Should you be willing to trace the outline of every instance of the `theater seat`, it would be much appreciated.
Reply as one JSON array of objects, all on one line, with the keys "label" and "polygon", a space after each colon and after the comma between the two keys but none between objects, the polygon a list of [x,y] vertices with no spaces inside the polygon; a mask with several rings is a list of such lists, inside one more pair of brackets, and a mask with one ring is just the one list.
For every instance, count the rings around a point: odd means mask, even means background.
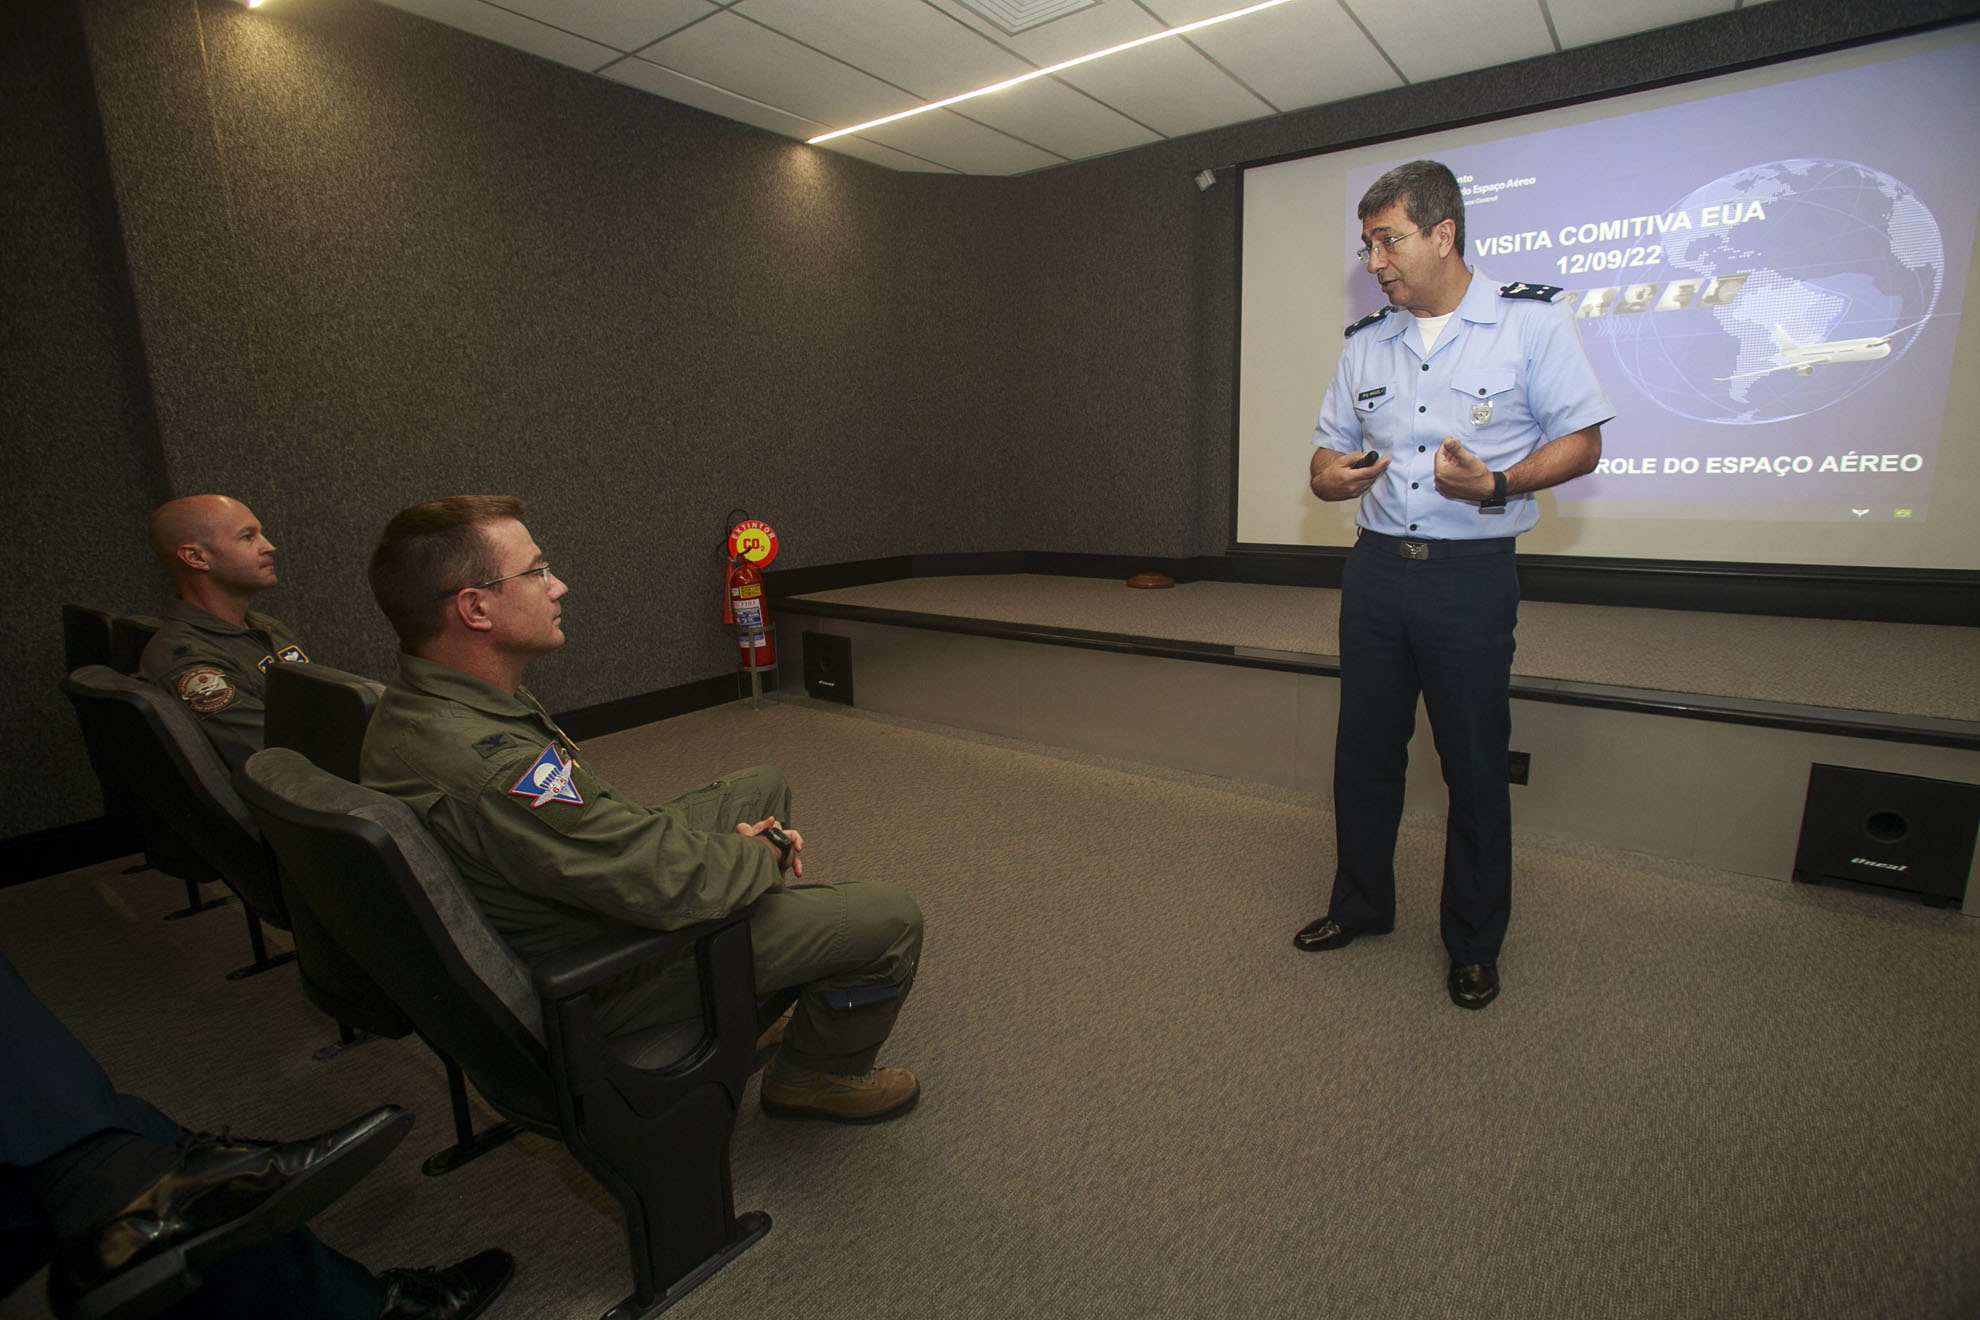
[{"label": "theater seat", "polygon": [[[741,1093],[753,1068],[757,1023],[749,933],[743,914],[666,933],[628,927],[532,970],[490,926],[450,859],[405,804],[318,769],[291,749],[269,748],[253,755],[239,773],[240,792],[274,846],[302,904],[396,1002],[432,1046],[458,1061],[489,1105],[524,1127],[560,1138],[625,1210],[634,1292],[608,1315],[613,1320],[657,1315],[760,1238],[771,1225],[762,1212],[733,1213],[728,1149]],[[590,994],[600,983],[691,946],[702,981],[700,1016],[630,1036],[607,1037]]]},{"label": "theater seat", "polygon": [[268,957],[261,927],[263,922],[286,930],[289,922],[270,852],[229,780],[225,764],[184,705],[150,683],[119,674],[104,666],[86,666],[69,675],[61,685],[75,709],[87,742],[100,754],[99,773],[115,774],[147,811],[170,826],[174,834],[243,901],[254,962],[227,975],[235,980],[292,960],[292,952]]},{"label": "theater seat", "polygon": [[[152,867],[185,883],[188,905],[166,919],[174,919],[222,905],[224,899],[203,900],[197,886],[218,878],[194,857],[163,823],[150,816],[114,772],[106,772],[97,748],[88,746],[103,796],[107,851],[112,855],[142,849],[146,861],[132,871]],[[127,616],[82,602],[67,602],[61,607],[65,673],[90,665],[105,665],[124,673],[135,673],[142,644],[137,638],[156,628],[157,620],[142,616]],[[116,632],[121,620],[124,631]]]},{"label": "theater seat", "polygon": [[111,628],[114,612],[82,602],[71,601],[63,603],[61,610],[64,657],[64,672],[72,672],[87,665],[108,665],[111,658]]},{"label": "theater seat", "polygon": [[141,654],[160,626],[160,621],[155,617],[139,615],[115,614],[111,621],[109,666],[121,673],[135,675],[139,672]]},{"label": "theater seat", "polygon": [[[264,740],[266,745],[298,751],[317,766],[355,784],[364,733],[384,685],[326,665],[281,663],[269,667],[265,692]],[[318,923],[308,907],[297,900],[291,880],[283,874],[284,900],[289,912],[301,987],[309,1001],[339,1024],[340,1042],[316,1052],[324,1060],[359,1042],[360,1034],[397,1040],[413,1032],[413,1024],[387,995]],[[458,1064],[436,1049],[447,1075],[456,1143],[429,1156],[421,1166],[432,1177],[447,1173],[513,1138],[520,1129],[508,1122],[475,1131],[464,1075]]]},{"label": "theater seat", "polygon": [[298,750],[317,766],[350,781],[357,782],[360,753],[366,726],[384,688],[379,682],[324,665],[279,663],[268,667],[264,700],[264,745]]}]

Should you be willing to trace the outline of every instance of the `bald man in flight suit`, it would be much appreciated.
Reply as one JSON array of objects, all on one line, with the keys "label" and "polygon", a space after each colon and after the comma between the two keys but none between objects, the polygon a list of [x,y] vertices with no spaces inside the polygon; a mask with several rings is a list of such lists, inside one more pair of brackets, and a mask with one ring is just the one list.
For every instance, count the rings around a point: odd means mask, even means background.
[{"label": "bald man in flight suit", "polygon": [[277,583],[273,547],[251,509],[229,496],[206,494],[171,500],[153,512],[148,527],[148,542],[171,576],[177,593],[160,628],[141,654],[140,674],[185,702],[230,767],[236,768],[263,745],[265,671],[276,662],[303,663],[309,659],[296,635],[281,621],[249,609],[253,596]]}]

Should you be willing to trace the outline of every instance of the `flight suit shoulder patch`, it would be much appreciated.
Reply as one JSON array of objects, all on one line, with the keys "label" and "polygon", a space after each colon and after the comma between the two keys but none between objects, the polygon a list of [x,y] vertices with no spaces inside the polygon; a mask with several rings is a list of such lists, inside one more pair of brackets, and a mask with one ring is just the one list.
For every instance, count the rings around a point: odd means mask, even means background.
[{"label": "flight suit shoulder patch", "polygon": [[554,802],[583,806],[585,799],[575,783],[575,763],[553,742],[545,746],[508,790],[510,796],[525,799],[531,810],[538,810]]},{"label": "flight suit shoulder patch", "polygon": [[1521,282],[1516,282],[1501,286],[1500,297],[1515,299],[1524,299],[1551,303],[1557,301],[1565,291],[1563,287]]},{"label": "flight suit shoulder patch", "polygon": [[225,709],[238,698],[238,690],[221,669],[209,665],[198,665],[186,669],[174,679],[174,691],[196,714],[209,715]]},{"label": "flight suit shoulder patch", "polygon": [[1381,321],[1394,308],[1389,305],[1384,307],[1346,327],[1343,333],[1344,338],[1348,338],[1359,331]]},{"label": "flight suit shoulder patch", "polygon": [[299,646],[291,645],[281,649],[275,658],[286,663],[308,663],[308,657]]},{"label": "flight suit shoulder patch", "polygon": [[[584,832],[596,802],[604,796],[603,787],[556,742],[533,752],[527,750],[504,763],[496,756],[485,790],[486,811],[520,815],[529,819],[531,829],[543,828],[558,835],[571,836]],[[517,745],[511,736],[503,735],[510,742],[505,751],[514,752]]]}]

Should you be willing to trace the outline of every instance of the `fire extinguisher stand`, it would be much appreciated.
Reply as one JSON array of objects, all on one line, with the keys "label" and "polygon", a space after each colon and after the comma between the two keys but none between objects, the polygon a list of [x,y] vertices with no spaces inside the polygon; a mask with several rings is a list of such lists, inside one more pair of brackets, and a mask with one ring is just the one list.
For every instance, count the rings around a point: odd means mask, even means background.
[{"label": "fire extinguisher stand", "polygon": [[[742,674],[747,674],[751,699],[753,708],[759,707],[762,688],[762,675],[768,673],[774,676],[777,670],[777,663],[774,659],[766,664],[742,663],[739,667],[739,687]],[[740,634],[752,656],[762,649],[766,640],[766,629],[762,627],[743,629]]]},{"label": "fire extinguisher stand", "polygon": [[777,667],[772,621],[764,607],[763,586],[760,570],[776,559],[776,532],[765,523],[749,518],[745,509],[733,509],[727,517],[726,570],[724,584],[724,624],[735,628],[739,647],[739,670],[748,675],[752,708],[760,707],[764,672],[775,674]]}]

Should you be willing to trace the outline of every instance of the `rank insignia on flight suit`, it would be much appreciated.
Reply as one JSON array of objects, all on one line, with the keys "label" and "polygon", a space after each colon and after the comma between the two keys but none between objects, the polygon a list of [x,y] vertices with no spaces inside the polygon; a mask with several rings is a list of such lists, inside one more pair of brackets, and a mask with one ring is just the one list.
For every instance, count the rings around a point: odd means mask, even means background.
[{"label": "rank insignia on flight suit", "polygon": [[560,802],[583,805],[584,799],[577,789],[573,777],[575,763],[561,755],[555,742],[549,744],[509,791],[511,795],[529,798],[532,811],[553,802]]}]

